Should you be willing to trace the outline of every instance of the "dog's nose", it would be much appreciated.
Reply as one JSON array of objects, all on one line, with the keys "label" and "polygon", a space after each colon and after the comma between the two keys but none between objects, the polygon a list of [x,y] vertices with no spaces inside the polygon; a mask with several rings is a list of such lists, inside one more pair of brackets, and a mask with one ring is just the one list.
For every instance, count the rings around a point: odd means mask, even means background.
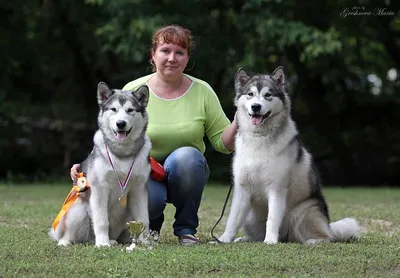
[{"label": "dog's nose", "polygon": [[116,124],[119,129],[121,129],[125,128],[126,124],[126,122],[122,120],[118,120]]},{"label": "dog's nose", "polygon": [[252,111],[257,112],[261,110],[261,105],[256,103],[252,104],[251,107]]}]

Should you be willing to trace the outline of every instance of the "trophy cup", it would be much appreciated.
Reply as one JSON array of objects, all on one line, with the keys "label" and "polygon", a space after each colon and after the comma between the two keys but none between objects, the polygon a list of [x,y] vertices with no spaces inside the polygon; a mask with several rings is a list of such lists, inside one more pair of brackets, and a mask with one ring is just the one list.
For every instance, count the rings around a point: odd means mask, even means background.
[{"label": "trophy cup", "polygon": [[138,243],[138,239],[139,237],[144,231],[146,227],[143,222],[137,221],[128,221],[126,224],[128,230],[130,234],[132,240],[132,244],[128,247],[127,246],[127,251],[133,251],[135,248],[136,250],[136,244]]}]

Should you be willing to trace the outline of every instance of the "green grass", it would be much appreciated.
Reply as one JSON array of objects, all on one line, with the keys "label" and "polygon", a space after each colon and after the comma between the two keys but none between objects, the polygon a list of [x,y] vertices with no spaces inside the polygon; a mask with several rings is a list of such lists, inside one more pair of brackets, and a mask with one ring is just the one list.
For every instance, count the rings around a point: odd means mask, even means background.
[{"label": "green grass", "polygon": [[[62,248],[48,238],[47,232],[63,201],[70,188],[69,183],[59,185],[0,185],[0,277],[212,277],[400,277],[400,189],[338,188],[325,188],[324,192],[329,206],[332,221],[349,216],[357,218],[362,225],[362,237],[358,242],[322,244],[310,247],[297,244],[279,244],[272,246],[261,243],[241,243],[222,245],[213,245],[208,243],[211,239],[210,230],[219,218],[228,188],[216,185],[207,185],[200,210],[200,225],[198,234],[203,244],[197,246],[183,247],[179,245],[172,231],[174,209],[172,205],[167,205],[166,218],[161,234],[160,242],[153,251],[122,252],[123,246],[116,246],[109,248],[97,248],[92,245],[78,245]],[[226,210],[224,218],[214,232],[219,236],[224,228],[229,209]]]}]

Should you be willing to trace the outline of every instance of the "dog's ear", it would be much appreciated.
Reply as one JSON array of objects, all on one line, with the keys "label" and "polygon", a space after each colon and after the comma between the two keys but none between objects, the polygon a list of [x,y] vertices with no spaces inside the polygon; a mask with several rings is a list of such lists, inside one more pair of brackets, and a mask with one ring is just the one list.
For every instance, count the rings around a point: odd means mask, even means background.
[{"label": "dog's ear", "polygon": [[143,108],[147,107],[147,106],[149,99],[149,89],[147,85],[141,85],[137,90],[132,93],[139,101]]},{"label": "dog's ear", "polygon": [[243,68],[239,68],[236,74],[235,75],[235,87],[236,91],[247,83],[251,78],[251,77]]},{"label": "dog's ear", "polygon": [[279,66],[279,67],[275,69],[271,77],[275,82],[277,85],[281,87],[282,86],[285,84],[285,76],[283,71],[283,67],[281,66]]},{"label": "dog's ear", "polygon": [[98,85],[97,90],[97,94],[98,104],[100,105],[102,104],[114,93],[108,86],[105,82],[100,82]]}]

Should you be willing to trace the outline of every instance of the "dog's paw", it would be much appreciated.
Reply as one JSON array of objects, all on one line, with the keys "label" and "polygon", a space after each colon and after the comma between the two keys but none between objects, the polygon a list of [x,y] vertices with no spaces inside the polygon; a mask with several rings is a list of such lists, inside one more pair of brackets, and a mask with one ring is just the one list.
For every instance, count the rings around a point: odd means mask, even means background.
[{"label": "dog's paw", "polygon": [[325,243],[331,241],[328,239],[309,239],[305,241],[304,244],[305,245],[315,245],[321,243]]},{"label": "dog's paw", "polygon": [[264,243],[269,244],[277,244],[278,242],[278,234],[274,234],[272,233],[268,234],[268,232],[265,238]]},{"label": "dog's paw", "polygon": [[118,245],[118,242],[115,240],[110,240],[111,247],[112,246]]},{"label": "dog's paw", "polygon": [[96,240],[96,242],[95,246],[98,247],[110,247],[112,245],[110,240],[109,239],[107,240]]},{"label": "dog's paw", "polygon": [[249,237],[245,236],[241,237],[236,238],[233,242],[235,243],[240,242],[250,242],[250,241]]},{"label": "dog's paw", "polygon": [[277,237],[266,237],[264,241],[264,243],[269,244],[277,244],[278,242],[278,241]]},{"label": "dog's paw", "polygon": [[276,244],[279,242],[275,240],[264,240],[264,243],[269,244],[271,245]]},{"label": "dog's paw", "polygon": [[98,234],[100,235],[96,235],[95,240],[95,246],[98,247],[108,247],[112,245],[109,237],[108,234]]},{"label": "dog's paw", "polygon": [[111,245],[110,241],[109,243],[96,243],[96,247],[110,247]]},{"label": "dog's paw", "polygon": [[71,242],[65,239],[61,239],[58,243],[58,246],[62,246],[65,247],[71,245]]},{"label": "dog's paw", "polygon": [[234,236],[229,235],[231,234],[224,233],[218,240],[223,243],[231,243],[233,241],[234,237]]}]

